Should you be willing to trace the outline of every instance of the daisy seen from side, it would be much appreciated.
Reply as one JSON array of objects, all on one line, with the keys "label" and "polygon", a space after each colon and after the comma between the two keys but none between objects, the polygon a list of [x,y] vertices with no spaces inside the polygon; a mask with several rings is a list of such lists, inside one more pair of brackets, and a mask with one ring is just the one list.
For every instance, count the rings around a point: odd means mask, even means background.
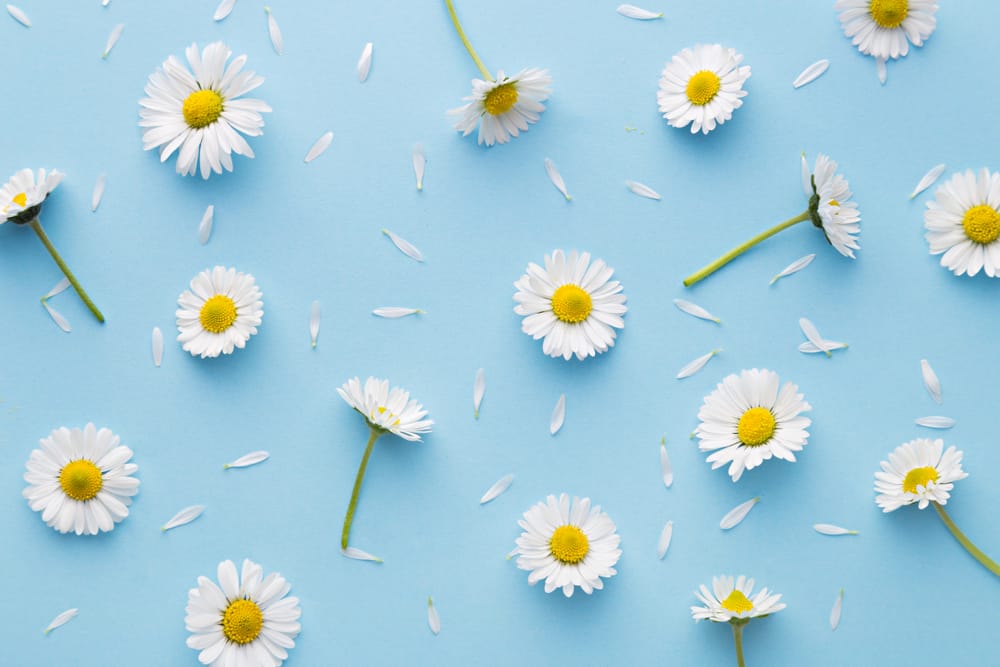
[{"label": "daisy seen from side", "polygon": [[931,255],[941,255],[940,264],[957,275],[976,276],[981,269],[988,277],[1000,277],[1000,175],[984,168],[977,174],[971,170],[956,174],[935,191],[935,200],[927,202],[924,218],[926,233]]},{"label": "daisy seen from side", "polygon": [[657,96],[659,110],[670,125],[676,128],[683,128],[689,125],[692,134],[700,133],[707,134],[733,117],[733,112],[744,104],[742,100],[748,92],[742,88],[751,75],[751,67],[740,65],[744,57],[733,49],[717,44],[699,44],[691,48],[686,48],[674,55],[661,74]]},{"label": "daisy seen from side", "polygon": [[728,623],[732,626],[738,665],[742,667],[745,663],[743,653],[743,627],[754,618],[762,618],[780,611],[786,608],[786,604],[780,601],[781,595],[772,593],[765,587],[753,595],[754,580],[741,575],[735,579],[731,576],[713,577],[711,592],[704,584],[695,595],[704,606],[691,606],[691,612],[695,621],[706,620],[721,623]]},{"label": "daisy seen from side", "polygon": [[244,347],[251,336],[257,333],[257,327],[261,324],[263,313],[262,294],[251,274],[239,272],[235,269],[217,266],[212,269],[202,271],[191,280],[190,287],[179,296],[176,315],[179,334],[177,339],[192,356],[216,357],[222,354],[231,354],[235,349]]}]

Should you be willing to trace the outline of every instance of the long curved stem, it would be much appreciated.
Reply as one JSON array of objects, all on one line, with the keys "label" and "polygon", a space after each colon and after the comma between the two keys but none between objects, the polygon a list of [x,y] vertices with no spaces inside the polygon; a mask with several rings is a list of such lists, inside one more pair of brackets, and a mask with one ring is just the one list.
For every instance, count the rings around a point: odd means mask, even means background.
[{"label": "long curved stem", "polygon": [[477,67],[487,81],[493,81],[494,78],[481,60],[472,46],[465,33],[457,16],[452,0],[445,0],[452,22],[459,37]]},{"label": "long curved stem", "polygon": [[936,502],[931,502],[943,522],[958,542],[978,561],[991,572],[995,575],[1000,576],[1000,565],[991,559],[966,537],[953,521],[942,506]]},{"label": "long curved stem", "polygon": [[743,624],[732,624],[737,662],[738,667],[745,667],[745,662],[743,654]]},{"label": "long curved stem", "polygon": [[360,493],[368,462],[373,450],[374,445],[381,433],[371,428],[370,436],[359,468],[357,474],[345,519],[342,531],[341,542],[341,546],[342,550],[347,548],[349,543],[349,536]]},{"label": "long curved stem", "polygon": [[684,286],[689,287],[699,282],[727,264],[731,261],[759,243],[784,230],[796,224],[810,219],[810,212],[806,211],[775,226],[740,245],[688,277],[683,282]]},{"label": "long curved stem", "polygon": [[43,229],[37,217],[28,224],[35,232],[54,260],[76,291],[81,299],[99,322],[104,324],[105,320],[103,315],[80,284],[75,276],[58,252]]}]

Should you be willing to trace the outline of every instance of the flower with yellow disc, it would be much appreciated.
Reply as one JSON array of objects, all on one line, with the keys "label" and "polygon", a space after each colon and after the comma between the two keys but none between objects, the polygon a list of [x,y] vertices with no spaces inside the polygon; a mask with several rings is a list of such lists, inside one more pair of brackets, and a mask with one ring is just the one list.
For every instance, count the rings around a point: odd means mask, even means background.
[{"label": "flower with yellow disc", "polygon": [[984,168],[977,174],[971,170],[957,174],[937,189],[934,201],[928,202],[924,218],[931,255],[942,255],[940,264],[957,275],[975,276],[981,269],[988,277],[1000,277],[1000,175]]},{"label": "flower with yellow disc", "polygon": [[699,44],[692,48],[686,48],[674,55],[661,74],[657,96],[660,111],[671,126],[681,129],[689,125],[692,135],[700,132],[707,134],[720,125],[731,119],[733,112],[743,104],[742,99],[747,93],[742,87],[751,75],[751,67],[740,65],[744,57],[734,49],[715,44],[705,45]]},{"label": "flower with yellow disc", "polygon": [[177,338],[185,351],[202,358],[230,354],[237,348],[243,348],[251,336],[257,333],[263,314],[262,294],[256,284],[253,276],[217,265],[214,269],[202,271],[191,280],[189,290],[185,290],[178,299],[179,308],[176,313],[179,334]]},{"label": "flower with yellow disc", "polygon": [[729,623],[733,629],[738,665],[742,667],[745,663],[743,653],[743,627],[754,618],[762,618],[785,609],[787,604],[780,602],[781,594],[773,594],[765,587],[753,595],[754,580],[741,575],[735,579],[731,576],[713,577],[711,592],[704,584],[695,594],[704,606],[691,606],[691,612],[695,621],[706,620],[721,623]]},{"label": "flower with yellow disc", "polygon": [[837,0],[835,7],[845,34],[861,53],[883,60],[896,59],[907,55],[910,43],[918,47],[932,34],[936,26],[935,14],[938,8],[935,0]]}]

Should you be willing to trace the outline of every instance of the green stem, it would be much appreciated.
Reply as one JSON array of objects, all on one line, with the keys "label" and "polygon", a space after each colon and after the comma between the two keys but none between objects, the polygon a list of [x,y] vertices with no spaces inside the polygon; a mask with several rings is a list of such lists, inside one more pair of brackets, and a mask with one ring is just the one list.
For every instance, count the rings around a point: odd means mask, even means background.
[{"label": "green stem", "polygon": [[743,630],[744,624],[733,624],[732,626],[738,667],[745,667],[745,662],[743,654]]},{"label": "green stem", "polygon": [[82,287],[73,273],[59,254],[43,229],[38,217],[28,224],[35,232],[54,260],[76,291],[81,299],[100,323],[104,323],[105,319],[103,315]]},{"label": "green stem", "polygon": [[349,536],[358,501],[359,495],[369,459],[372,453],[374,445],[381,433],[375,429],[371,429],[369,439],[359,468],[356,477],[346,516],[344,522],[341,539],[341,546],[342,550],[347,548],[349,543]]},{"label": "green stem", "polygon": [[745,242],[685,279],[683,283],[687,288],[699,282],[727,264],[731,261],[759,243],[782,231],[803,221],[810,219],[810,212],[806,211],[777,225]]},{"label": "green stem", "polygon": [[991,559],[966,537],[952,520],[943,507],[943,506],[936,502],[931,502],[943,522],[958,542],[978,561],[991,572],[995,575],[1000,576],[1000,565]]},{"label": "green stem", "polygon": [[445,0],[452,22],[459,37],[477,67],[487,81],[493,81],[494,78],[478,56],[464,32],[456,13],[452,0]]}]

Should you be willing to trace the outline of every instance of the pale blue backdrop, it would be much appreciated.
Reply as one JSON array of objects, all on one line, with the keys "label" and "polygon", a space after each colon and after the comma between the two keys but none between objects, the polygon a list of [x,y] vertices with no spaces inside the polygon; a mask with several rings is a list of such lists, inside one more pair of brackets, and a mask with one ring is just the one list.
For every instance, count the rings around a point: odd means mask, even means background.
[{"label": "pale blue backdrop", "polygon": [[[747,629],[747,660],[753,666],[875,664],[904,667],[936,654],[956,665],[986,665],[995,633],[997,581],[955,543],[931,511],[880,514],[870,485],[879,461],[902,441],[933,434],[914,425],[915,417],[942,413],[959,421],[943,438],[963,449],[970,478],[957,484],[948,510],[988,554],[1000,555],[996,389],[999,280],[955,278],[929,257],[922,235],[923,202],[906,196],[929,166],[995,168],[1000,127],[993,120],[1000,6],[986,0],[941,3],[938,30],[924,48],[889,66],[888,86],[842,34],[831,1],[649,0],[666,19],[643,24],[616,15],[617,0],[458,2],[466,29],[490,68],[549,67],[555,90],[541,122],[513,143],[487,150],[453,132],[443,112],[460,104],[476,71],[451,28],[443,2],[275,0],[270,4],[285,34],[286,55],[271,50],[262,3],[240,0],[228,20],[212,22],[215,0],[133,1],[19,0],[34,28],[0,17],[3,90],[0,173],[26,167],[59,167],[68,177],[44,209],[46,228],[109,318],[99,327],[70,292],[51,302],[75,327],[68,336],[51,322],[37,300],[61,277],[30,230],[0,227],[0,504],[3,664],[14,667],[196,665],[183,624],[187,590],[221,560],[249,557],[287,576],[301,600],[303,630],[287,664],[734,665],[729,629],[691,621],[692,591],[718,573],[747,574],[784,595],[789,609]],[[267,80],[257,93],[274,107],[252,160],[237,158],[233,175],[184,179],[142,149],[136,114],[146,78],[169,54],[222,38]],[[23,464],[41,436],[89,421],[110,427],[134,450],[142,486],[128,521],[97,539],[58,535],[21,499]],[[611,353],[583,363],[549,359],[520,329],[510,296],[526,265],[558,247],[588,250],[613,265],[630,301],[625,329]],[[797,464],[771,462],[735,484],[705,463],[690,435],[703,397],[725,374],[757,365],[797,382],[814,408],[810,441]],[[617,576],[593,596],[546,595],[504,558],[519,533],[515,520],[534,502],[559,491],[589,496],[617,521],[624,552]],[[829,152],[847,175],[863,213],[862,251],[855,263],[840,257],[806,225],[780,235],[691,291],[679,284],[688,272],[768,225],[803,210],[798,155]],[[707,138],[671,128],[656,113],[655,90],[663,63],[684,46],[717,41],[740,50],[753,70],[745,106]],[[264,324],[245,350],[217,361],[192,358],[173,342],[175,300],[194,273],[218,263],[254,273],[265,295]],[[338,553],[339,529],[367,431],[334,390],[355,374],[384,376],[412,391],[438,423],[422,445],[386,438],[376,445],[352,541],[386,560],[381,566],[344,559]],[[831,359],[797,353],[801,315],[850,348]],[[743,525],[725,534],[717,523],[728,508],[757,494],[763,499]],[[199,522],[162,535],[158,527],[178,509],[197,502],[209,507]],[[934,405],[921,384],[919,359],[930,358],[944,384],[944,406]],[[690,380],[673,379],[682,364],[716,346],[726,351]],[[273,459],[255,468],[224,472],[221,464],[253,449],[269,449]],[[387,226],[424,250],[425,265],[402,256],[379,232]],[[672,306],[683,295],[723,317],[722,326],[694,320]],[[830,71],[812,85],[793,91],[794,76],[819,57],[831,59]],[[768,288],[772,274],[809,251],[818,257],[805,272]],[[665,433],[677,473],[670,491],[659,480],[658,443]],[[487,507],[476,504],[484,489],[508,471],[517,474],[511,490]],[[415,191],[409,153],[417,141],[427,147],[425,190]],[[566,203],[544,176],[545,156],[558,164],[575,199]],[[425,316],[392,322],[370,316],[373,307],[422,307]],[[482,366],[489,383],[479,422],[472,416],[471,381]],[[197,225],[207,204],[216,205],[216,231],[206,247],[197,242]],[[308,312],[318,298],[325,314],[318,349],[309,349]],[[153,325],[168,334],[163,367],[154,369],[148,346]],[[371,77],[359,85],[354,65],[368,40],[376,45]],[[656,538],[668,518],[675,522],[675,540],[664,562],[656,559]],[[811,531],[816,521],[860,529],[858,538],[828,538]],[[550,438],[549,414],[561,392],[567,395],[566,427]],[[329,151],[310,165],[301,158],[327,129],[337,134]],[[56,612],[78,606],[80,616],[46,638],[41,631]],[[846,590],[842,626],[831,633],[827,616],[840,587]],[[426,596],[436,599],[444,630],[433,637],[426,624]],[[625,189],[629,178],[661,191],[660,203],[636,197]],[[108,173],[106,198],[95,215],[89,206],[94,180]],[[125,34],[106,61],[99,58],[109,31],[121,21]]]}]

